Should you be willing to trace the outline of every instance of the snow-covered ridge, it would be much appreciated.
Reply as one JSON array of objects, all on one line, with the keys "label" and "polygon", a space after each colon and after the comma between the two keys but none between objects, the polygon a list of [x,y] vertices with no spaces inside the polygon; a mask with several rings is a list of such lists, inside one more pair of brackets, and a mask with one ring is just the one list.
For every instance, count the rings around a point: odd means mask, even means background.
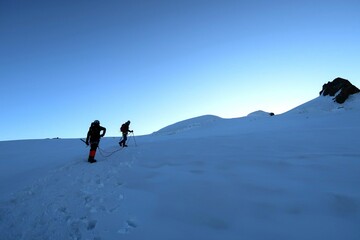
[{"label": "snow-covered ridge", "polygon": [[[196,130],[201,130],[203,133],[207,131],[212,131],[217,128],[229,129],[228,127],[229,121],[237,122],[237,129],[239,125],[248,126],[248,124],[255,124],[254,121],[260,120],[262,121],[266,121],[272,117],[269,112],[259,110],[248,114],[246,117],[242,117],[230,119],[226,119],[212,115],[206,115],[188,119],[167,126],[153,133],[153,135],[172,135],[181,134]],[[344,104],[340,104],[333,101],[333,97],[325,96],[320,96],[307,102],[284,113],[279,115],[281,117],[293,117],[305,115],[323,115],[355,109],[360,110],[360,93],[350,96]],[[256,124],[261,124],[264,122],[261,122]]]},{"label": "snow-covered ridge", "polygon": [[295,114],[323,114],[341,111],[355,109],[359,110],[360,108],[360,93],[356,94],[350,95],[346,102],[342,104],[337,103],[333,101],[334,97],[326,96],[320,96],[301,105],[290,110],[283,114],[290,115]]},{"label": "snow-covered ridge", "polygon": [[259,110],[248,114],[247,117],[271,117],[270,112],[266,112],[261,110]]},{"label": "snow-covered ridge", "polygon": [[201,127],[208,126],[215,122],[222,120],[220,117],[212,115],[203,115],[205,116],[201,116],[185,120],[175,123],[163,128],[158,131],[153,133],[153,134],[158,135],[171,135],[186,132]]}]

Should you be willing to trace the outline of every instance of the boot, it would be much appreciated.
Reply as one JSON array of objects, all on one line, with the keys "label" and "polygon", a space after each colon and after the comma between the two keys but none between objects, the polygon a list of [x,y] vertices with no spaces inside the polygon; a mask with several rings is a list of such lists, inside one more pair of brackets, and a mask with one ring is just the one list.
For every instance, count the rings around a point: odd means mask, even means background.
[{"label": "boot", "polygon": [[89,163],[95,163],[96,161],[93,157],[89,157],[88,160]]}]

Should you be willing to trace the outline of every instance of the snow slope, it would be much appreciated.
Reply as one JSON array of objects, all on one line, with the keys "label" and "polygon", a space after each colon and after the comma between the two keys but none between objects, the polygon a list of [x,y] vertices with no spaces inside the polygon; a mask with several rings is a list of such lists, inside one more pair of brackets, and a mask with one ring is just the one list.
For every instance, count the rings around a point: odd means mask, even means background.
[{"label": "snow slope", "polygon": [[347,239],[351,240],[360,239],[360,153],[359,144],[360,94],[355,94],[343,105],[336,104],[328,97],[319,97],[283,114],[270,117],[255,114],[250,117],[231,119],[224,119],[209,115],[183,121],[164,128],[153,134],[129,139],[129,148],[118,150],[117,138],[104,138],[101,143],[101,152],[97,152],[98,164],[88,164],[86,160],[89,149],[78,139],[58,139],[0,142],[0,227],[1,239],[209,239]]}]

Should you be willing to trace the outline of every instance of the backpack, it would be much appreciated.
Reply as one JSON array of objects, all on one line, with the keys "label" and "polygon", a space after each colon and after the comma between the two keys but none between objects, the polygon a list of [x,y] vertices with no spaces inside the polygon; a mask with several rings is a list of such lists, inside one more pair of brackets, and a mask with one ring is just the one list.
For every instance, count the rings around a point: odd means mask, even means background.
[{"label": "backpack", "polygon": [[121,132],[126,132],[126,128],[125,124],[122,124],[122,125],[120,129]]},{"label": "backpack", "polygon": [[89,130],[91,138],[93,139],[97,139],[100,138],[100,130],[101,132],[100,126],[99,126],[92,124],[91,125],[91,126]]}]

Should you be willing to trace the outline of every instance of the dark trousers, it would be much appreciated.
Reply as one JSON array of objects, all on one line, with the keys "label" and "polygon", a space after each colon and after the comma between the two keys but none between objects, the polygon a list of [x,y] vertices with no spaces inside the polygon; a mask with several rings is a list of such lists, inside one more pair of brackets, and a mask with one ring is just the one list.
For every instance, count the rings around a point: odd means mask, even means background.
[{"label": "dark trousers", "polygon": [[127,137],[127,133],[123,133],[122,138],[123,139],[119,142],[120,144],[120,146],[125,146],[126,145]]}]

